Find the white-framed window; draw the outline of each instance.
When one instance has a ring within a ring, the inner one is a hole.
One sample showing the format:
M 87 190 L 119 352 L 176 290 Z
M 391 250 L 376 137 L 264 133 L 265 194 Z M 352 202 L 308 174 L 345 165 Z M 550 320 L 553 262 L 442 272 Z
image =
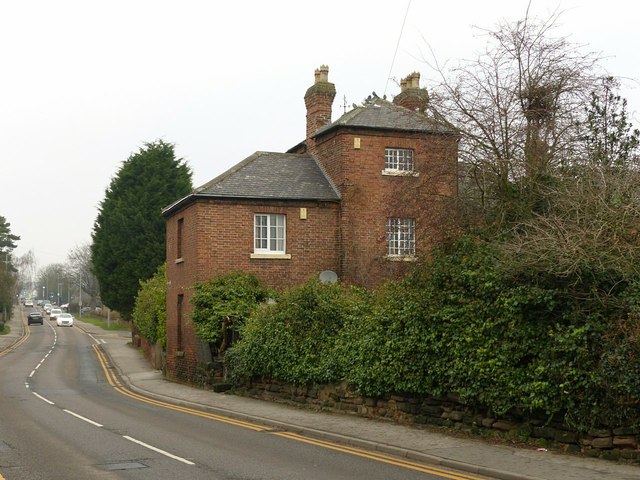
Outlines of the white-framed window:
M 391 257 L 411 257 L 415 256 L 415 219 L 409 218 L 388 218 L 386 226 L 387 246 L 387 254 Z
M 412 149 L 392 148 L 385 148 L 385 160 L 384 167 L 385 171 L 413 173 L 414 169 L 414 152 Z
M 254 214 L 254 253 L 269 254 L 284 254 L 286 250 L 286 216 L 281 214 Z

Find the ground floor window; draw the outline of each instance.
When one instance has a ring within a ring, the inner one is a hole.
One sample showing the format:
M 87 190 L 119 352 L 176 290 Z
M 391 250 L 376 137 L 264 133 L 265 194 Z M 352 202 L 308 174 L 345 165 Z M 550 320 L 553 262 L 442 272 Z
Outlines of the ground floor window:
M 265 253 L 284 254 L 286 250 L 286 216 L 279 214 L 256 214 L 254 217 L 254 253 Z

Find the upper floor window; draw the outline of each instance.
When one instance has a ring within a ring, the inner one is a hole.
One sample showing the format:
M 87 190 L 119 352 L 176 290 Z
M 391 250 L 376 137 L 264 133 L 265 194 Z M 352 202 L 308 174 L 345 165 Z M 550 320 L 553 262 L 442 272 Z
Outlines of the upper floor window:
M 414 153 L 412 149 L 390 148 L 385 148 L 385 170 L 387 171 L 413 173 L 414 169 Z
M 284 254 L 286 250 L 286 216 L 279 214 L 256 214 L 254 217 L 254 253 L 263 253 Z
M 387 218 L 386 232 L 388 251 L 388 256 L 397 257 L 411 257 L 415 256 L 415 219 L 407 218 Z

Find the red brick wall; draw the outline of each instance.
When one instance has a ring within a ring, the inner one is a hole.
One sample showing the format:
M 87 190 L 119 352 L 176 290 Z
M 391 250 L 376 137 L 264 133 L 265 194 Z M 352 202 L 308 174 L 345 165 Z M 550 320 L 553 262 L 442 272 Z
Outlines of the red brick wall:
M 297 285 L 325 270 L 335 270 L 341 281 L 373 288 L 388 278 L 396 278 L 406 273 L 412 263 L 387 259 L 386 222 L 387 217 L 416 218 L 416 252 L 418 256 L 425 255 L 439 238 L 444 221 L 450 214 L 447 201 L 455 197 L 457 186 L 457 137 L 452 135 L 435 135 L 419 133 L 375 131 L 341 127 L 315 138 L 313 152 L 342 195 L 341 203 L 229 200 L 200 199 L 167 219 L 167 264 L 169 281 L 167 299 L 167 376 L 192 381 L 197 378 L 197 364 L 210 361 L 207 350 L 195 336 L 189 320 L 192 284 L 234 271 L 252 272 L 267 285 L 276 288 L 286 288 Z M 252 259 L 253 245 L 253 217 L 254 213 L 276 213 L 287 215 L 286 252 L 292 259 Z M 388 176 L 383 174 L 385 147 L 414 149 L 415 176 Z M 177 318 L 177 296 L 183 294 L 182 345 L 178 345 Z M 177 221 L 184 218 L 182 246 L 183 259 L 176 263 L 177 240 Z M 300 207 L 307 207 L 308 219 L 300 219 Z M 354 138 L 360 141 L 360 147 L 355 149 Z
M 176 379 L 195 379 L 197 341 L 188 321 L 183 316 L 182 345 L 178 346 L 177 315 L 177 299 L 179 294 L 184 294 L 184 306 L 188 305 L 191 294 L 191 286 L 197 281 L 196 244 L 197 232 L 196 228 L 198 220 L 196 213 L 196 209 L 192 206 L 176 213 L 166 221 L 167 273 L 167 345 L 166 368 L 167 376 Z M 177 263 L 177 226 L 179 218 L 183 218 L 182 261 Z M 184 353 L 179 358 L 175 353 L 179 351 Z
M 191 381 L 197 377 L 196 364 L 208 361 L 206 348 L 197 340 L 190 323 L 192 285 L 234 271 L 252 272 L 269 287 L 280 289 L 297 285 L 325 270 L 339 271 L 338 225 L 339 207 L 338 203 L 306 202 L 270 202 L 210 200 L 199 200 L 167 219 L 167 272 L 169 281 L 167 295 L 167 376 Z M 286 253 L 291 255 L 291 259 L 252 259 L 253 247 L 253 217 L 255 213 L 274 213 L 286 215 Z M 183 293 L 182 349 L 178 346 L 177 323 L 177 297 Z M 177 239 L 177 223 L 180 218 L 184 219 L 182 247 L 183 259 L 176 264 Z M 300 219 L 300 207 L 307 208 L 307 219 Z
M 342 279 L 347 282 L 372 287 L 379 285 L 386 278 L 399 276 L 407 271 L 409 263 L 386 260 L 386 217 L 415 218 L 417 234 L 416 254 L 426 254 L 439 234 L 441 222 L 446 215 L 447 204 L 442 200 L 454 198 L 457 187 L 457 137 L 449 135 L 433 135 L 386 132 L 373 132 L 365 130 L 342 129 L 316 139 L 317 156 L 326 171 L 331 177 L 342 195 L 341 214 L 341 243 L 343 247 L 341 262 Z M 384 167 L 384 152 L 386 147 L 414 149 L 415 170 L 420 176 L 387 176 L 381 174 Z M 360 138 L 360 148 L 354 148 L 354 138 Z

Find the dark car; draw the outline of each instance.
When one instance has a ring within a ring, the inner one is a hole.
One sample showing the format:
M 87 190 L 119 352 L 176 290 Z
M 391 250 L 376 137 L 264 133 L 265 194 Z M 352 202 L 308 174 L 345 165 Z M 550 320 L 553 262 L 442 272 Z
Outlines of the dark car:
M 41 313 L 37 311 L 35 311 L 28 314 L 28 325 L 30 325 L 33 323 L 38 323 L 42 325 L 43 323 L 43 317 Z

